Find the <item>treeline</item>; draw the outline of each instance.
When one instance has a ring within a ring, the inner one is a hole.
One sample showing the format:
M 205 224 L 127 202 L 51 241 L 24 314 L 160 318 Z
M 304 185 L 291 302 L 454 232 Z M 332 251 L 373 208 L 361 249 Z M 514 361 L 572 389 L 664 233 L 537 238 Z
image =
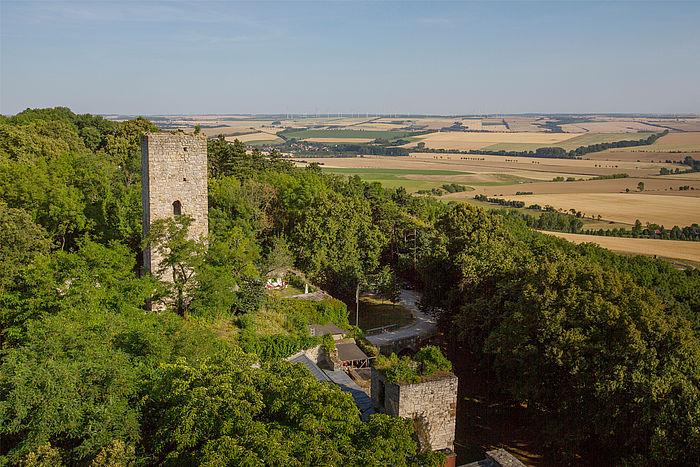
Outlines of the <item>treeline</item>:
M 487 202 L 503 206 L 517 208 L 525 208 L 525 202 L 517 200 L 508 200 L 500 198 L 491 198 L 482 194 L 478 194 L 480 195 L 475 195 L 474 199 L 478 201 Z
M 700 241 L 700 227 L 697 223 L 683 227 L 675 226 L 670 229 L 666 229 L 663 225 L 651 224 L 644 225 L 638 220 L 636 220 L 634 227 L 631 229 L 614 228 L 616 229 L 587 229 L 581 233 L 592 235 L 633 238 L 649 238 L 669 240 Z
M 666 135 L 670 131 L 666 130 L 664 132 L 650 135 L 649 137 L 637 140 L 625 140 L 612 142 L 598 143 L 586 146 L 581 146 L 575 149 L 568 151 L 560 147 L 547 147 L 539 148 L 533 151 L 478 150 L 470 150 L 466 152 L 470 154 L 499 155 L 513 157 L 519 157 L 566 158 L 579 158 L 589 153 L 600 152 L 608 149 L 639 146 L 650 145 L 661 137 Z
M 536 229 L 572 233 L 584 233 L 590 235 L 635 238 L 651 238 L 669 240 L 700 241 L 700 229 L 698 224 L 682 227 L 676 226 L 667 230 L 663 225 L 648 224 L 644 227 L 638 219 L 632 229 L 617 228 L 611 229 L 583 229 L 583 214 L 579 211 L 571 210 L 572 214 L 559 212 L 551 206 L 543 207 L 537 204 L 528 205 L 526 208 L 526 202 L 515 200 L 507 200 L 500 198 L 490 198 L 483 195 L 476 195 L 474 199 L 480 201 L 487 202 L 510 208 L 525 208 L 542 212 L 539 217 L 514 210 L 506 211 L 510 216 L 521 218 L 528 226 Z
M 446 193 L 451 193 L 464 192 L 470 189 L 464 185 L 455 183 L 450 183 L 448 184 L 444 184 L 439 187 L 434 188 L 430 189 L 422 189 L 417 191 L 417 194 L 441 196 Z
M 617 173 L 615 174 L 601 175 L 593 177 L 587 180 L 601 180 L 614 179 L 629 178 L 629 174 L 625 173 Z
M 660 168 L 660 175 L 666 175 L 688 173 L 696 172 L 700 171 L 700 160 L 696 160 L 691 156 L 686 156 L 683 161 L 680 162 L 683 164 L 689 166 L 689 169 L 684 170 L 680 170 L 680 168 L 675 168 L 675 170 L 670 169 L 664 167 Z M 673 163 L 674 161 L 670 160 L 666 160 L 667 163 Z

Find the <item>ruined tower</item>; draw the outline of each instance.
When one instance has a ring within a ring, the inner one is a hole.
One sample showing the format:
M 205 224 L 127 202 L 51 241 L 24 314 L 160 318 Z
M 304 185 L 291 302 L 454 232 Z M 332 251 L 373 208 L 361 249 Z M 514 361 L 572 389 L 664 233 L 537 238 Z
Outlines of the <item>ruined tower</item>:
M 380 413 L 385 413 L 391 416 L 407 418 L 413 420 L 415 432 L 421 450 L 425 449 L 454 451 L 458 379 L 452 372 L 439 372 L 432 376 L 424 378 L 418 383 L 396 383 L 390 382 L 382 371 L 373 366 L 371 374 L 371 396 L 373 404 Z
M 149 231 L 151 223 L 158 219 L 183 215 L 191 216 L 193 220 L 188 232 L 190 237 L 196 239 L 206 237 L 208 232 L 207 163 L 207 150 L 206 139 L 201 135 L 160 133 L 146 133 L 141 140 L 143 231 L 144 238 Z M 161 260 L 156 254 L 147 249 L 144 252 L 144 266 L 147 271 L 155 273 Z

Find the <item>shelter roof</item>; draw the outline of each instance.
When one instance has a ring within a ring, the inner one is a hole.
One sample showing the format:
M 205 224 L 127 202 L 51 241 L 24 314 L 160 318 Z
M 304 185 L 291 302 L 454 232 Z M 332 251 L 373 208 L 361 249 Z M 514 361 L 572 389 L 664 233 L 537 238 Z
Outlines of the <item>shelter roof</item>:
M 354 343 L 343 343 L 341 344 L 336 344 L 338 355 L 339 360 L 344 361 L 352 361 L 365 360 L 369 357 Z
M 309 331 L 311 336 L 322 336 L 326 334 L 336 335 L 340 334 L 344 334 L 347 332 L 332 322 L 326 325 L 313 324 L 309 325 Z

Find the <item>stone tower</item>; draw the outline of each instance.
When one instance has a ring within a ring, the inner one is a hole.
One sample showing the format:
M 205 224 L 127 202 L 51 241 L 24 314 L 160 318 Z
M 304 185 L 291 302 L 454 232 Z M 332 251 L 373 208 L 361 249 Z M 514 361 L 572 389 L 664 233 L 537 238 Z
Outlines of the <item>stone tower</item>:
M 439 372 L 432 376 L 425 378 L 419 383 L 395 383 L 388 381 L 383 372 L 373 367 L 371 371 L 371 396 L 373 404 L 378 411 L 392 416 L 412 419 L 414 423 L 415 434 L 418 439 L 420 449 L 441 450 L 454 451 L 458 379 L 452 372 Z
M 189 236 L 196 239 L 206 237 L 208 232 L 207 162 L 207 150 L 206 139 L 201 135 L 160 133 L 146 133 L 141 140 L 143 231 L 144 238 L 149 231 L 151 222 L 159 219 L 181 215 L 190 215 L 194 220 L 189 229 Z M 147 248 L 144 252 L 144 266 L 147 271 L 155 273 L 161 260 Z

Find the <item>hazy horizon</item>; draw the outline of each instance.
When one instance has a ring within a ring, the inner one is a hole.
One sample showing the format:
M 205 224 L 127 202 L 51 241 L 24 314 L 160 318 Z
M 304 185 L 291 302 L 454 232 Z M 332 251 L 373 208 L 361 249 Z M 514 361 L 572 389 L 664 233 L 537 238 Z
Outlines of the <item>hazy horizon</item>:
M 25 2 L 1 0 L 0 113 L 10 115 L 29 107 L 66 106 L 79 113 L 135 115 L 302 114 L 504 115 L 529 114 L 648 114 L 665 115 L 700 114 L 700 3 L 696 2 L 375 2 L 233 3 L 217 2 Z

